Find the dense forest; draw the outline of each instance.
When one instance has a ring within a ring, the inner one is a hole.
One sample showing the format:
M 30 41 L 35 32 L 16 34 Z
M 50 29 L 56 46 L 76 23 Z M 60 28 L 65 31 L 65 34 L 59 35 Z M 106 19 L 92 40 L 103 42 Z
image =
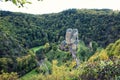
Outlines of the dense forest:
M 58 73 L 60 68 L 62 70 L 61 74 L 65 74 L 68 79 L 72 78 L 72 80 L 80 79 L 85 80 L 89 80 L 87 79 L 93 80 L 100 79 L 105 79 L 109 80 L 110 78 L 115 79 L 120 78 L 120 68 L 118 63 L 120 62 L 120 39 L 120 12 L 107 9 L 68 9 L 70 10 L 63 11 L 59 13 L 46 14 L 40 15 L 36 15 L 19 13 L 4 11 L 0 11 L 0 75 L 1 73 L 0 78 L 4 78 L 4 75 L 8 75 L 9 78 L 12 75 L 14 79 L 13 80 L 17 78 L 17 76 L 21 77 L 22 76 L 28 72 L 35 68 L 38 73 L 44 73 L 40 75 L 39 74 L 39 78 L 35 77 L 33 78 L 46 80 L 50 78 L 54 80 L 56 80 L 55 76 L 58 78 L 63 78 L 66 76 L 62 75 L 58 77 L 58 74 L 55 75 L 55 73 Z M 65 38 L 65 33 L 67 28 L 77 28 L 79 33 L 79 38 L 80 42 L 78 47 L 77 56 L 80 60 L 81 62 L 81 66 L 76 71 L 75 67 L 75 63 L 71 57 L 71 53 L 59 50 L 59 45 Z M 44 68 L 43 64 L 42 67 L 43 68 L 39 67 L 38 63 L 45 58 L 44 64 L 48 65 L 48 70 L 44 69 Z M 112 69 L 108 66 L 114 67 L 117 66 L 117 71 L 113 74 L 108 70 Z M 35 52 L 30 49 L 38 46 L 43 46 L 42 48 Z M 92 51 L 89 47 L 89 45 L 92 41 Z M 106 71 L 106 69 L 110 72 L 104 72 L 104 68 Z M 43 75 L 47 73 L 47 78 Z M 83 72 L 79 73 L 82 68 Z M 104 76 L 105 73 L 108 77 Z M 58 68 L 58 72 L 54 71 L 57 70 Z M 101 72 L 96 72 L 99 71 L 99 68 Z M 104 73 L 100 75 L 99 76 L 100 73 Z M 93 74 L 89 74 L 92 73 L 93 71 Z M 102 63 L 100 64 L 97 63 Z M 69 68 L 70 70 L 67 69 Z M 110 75 L 108 74 L 111 73 Z M 73 78 L 71 77 L 74 76 Z
M 1 25 L 3 25 L 7 28 L 8 28 L 11 33 L 16 35 L 17 40 L 19 40 L 24 46 L 29 48 L 45 44 L 47 42 L 59 42 L 64 39 L 65 32 L 67 28 L 77 28 L 79 31 L 79 38 L 84 41 L 87 45 L 90 41 L 96 41 L 99 45 L 100 46 L 104 47 L 110 43 L 120 38 L 119 33 L 120 28 L 119 26 L 120 22 L 119 21 L 120 17 L 120 13 L 119 12 L 105 9 L 106 10 L 81 10 L 71 9 L 69 10 L 54 14 L 36 15 L 26 14 L 7 12 L 1 11 L 0 14 Z

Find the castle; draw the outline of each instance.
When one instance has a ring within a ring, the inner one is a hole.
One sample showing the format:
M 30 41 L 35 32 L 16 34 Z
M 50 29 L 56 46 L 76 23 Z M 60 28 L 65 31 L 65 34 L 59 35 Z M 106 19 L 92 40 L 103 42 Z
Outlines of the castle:
M 60 45 L 61 50 L 69 50 L 67 49 L 66 48 L 65 46 L 71 47 L 73 51 L 74 50 L 77 50 L 78 42 L 79 42 L 78 37 L 78 30 L 76 29 L 72 29 L 70 28 L 66 30 L 65 40 L 61 42 L 61 47 Z
M 79 64 L 79 60 L 78 60 L 76 55 L 77 51 L 78 43 L 79 43 L 78 36 L 78 29 L 72 29 L 70 28 L 66 30 L 65 40 L 61 42 L 60 49 L 66 51 L 70 51 L 71 55 L 72 53 L 72 58 L 76 61 L 77 67 Z

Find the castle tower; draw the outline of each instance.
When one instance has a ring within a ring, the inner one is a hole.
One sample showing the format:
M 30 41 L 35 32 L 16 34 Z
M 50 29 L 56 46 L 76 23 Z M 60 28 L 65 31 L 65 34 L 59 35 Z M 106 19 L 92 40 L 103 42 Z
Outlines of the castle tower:
M 71 44 L 71 42 L 72 30 L 70 27 L 68 30 L 67 28 L 66 35 L 66 42 L 67 44 Z
M 73 29 L 72 32 L 71 43 L 75 43 L 73 42 L 78 41 L 78 29 Z

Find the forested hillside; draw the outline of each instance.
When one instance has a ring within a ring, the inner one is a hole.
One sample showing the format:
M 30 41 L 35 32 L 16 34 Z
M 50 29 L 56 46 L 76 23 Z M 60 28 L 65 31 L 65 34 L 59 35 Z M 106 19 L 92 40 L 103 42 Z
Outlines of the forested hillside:
M 79 78 L 77 74 L 73 74 L 77 71 L 75 69 L 74 71 L 75 64 L 73 60 L 72 62 L 71 55 L 69 52 L 62 51 L 58 49 L 59 45 L 65 38 L 65 33 L 67 28 L 77 28 L 79 33 L 79 39 L 80 41 L 78 51 L 77 50 L 78 56 L 82 62 L 89 60 L 87 61 L 93 61 L 91 62 L 90 63 L 90 67 L 94 61 L 98 61 L 97 63 L 101 62 L 101 60 L 108 59 L 108 63 L 110 59 L 114 62 L 113 58 L 117 56 L 119 56 L 120 52 L 119 53 L 120 45 L 119 47 L 120 31 L 120 12 L 107 9 L 100 9 L 102 10 L 94 9 L 68 9 L 70 10 L 63 11 L 59 13 L 46 14 L 40 15 L 36 15 L 20 13 L 16 13 L 5 11 L 0 11 L 0 74 L 2 73 L 11 72 L 17 72 L 19 76 L 22 76 L 33 69 L 37 67 L 40 60 L 44 59 L 48 60 L 45 63 L 50 66 L 49 71 L 51 75 L 46 77 L 50 77 L 54 76 L 55 77 L 53 68 L 60 69 L 64 67 L 64 71 L 69 73 L 72 75 L 68 75 L 66 72 L 67 77 L 71 78 L 71 76 L 76 76 L 72 78 L 76 79 L 81 78 L 85 76 L 87 79 L 86 80 L 90 77 L 89 73 L 88 76 L 84 75 L 89 68 L 89 64 L 85 63 L 82 68 L 78 69 L 79 70 L 83 68 L 86 68 L 84 72 L 79 74 Z M 30 50 L 32 47 L 42 46 L 39 50 L 35 52 Z M 38 66 L 37 70 L 37 71 L 44 72 L 42 73 L 46 74 L 46 70 L 45 72 L 43 67 L 42 71 Z M 97 75 L 93 73 L 93 77 L 97 76 L 98 77 L 99 77 L 97 73 Z M 89 48 L 92 41 L 92 49 Z M 48 79 L 44 77 L 46 76 L 41 75 L 43 78 L 47 80 Z M 16 73 L 11 73 L 11 75 L 16 75 Z M 119 57 L 117 57 L 117 59 L 119 63 Z M 92 67 L 93 72 L 95 66 Z M 68 69 L 69 67 L 71 70 L 70 72 Z M 114 64 L 119 66 L 118 63 Z M 102 56 L 103 54 L 102 59 L 101 58 L 101 54 Z M 54 60 L 59 60 L 57 61 L 52 61 Z M 105 68 L 100 68 L 102 70 Z M 107 78 L 104 75 L 105 79 Z M 107 63 L 106 65 L 103 65 L 106 67 Z M 99 64 L 96 65 L 100 66 Z M 113 43 L 115 44 L 110 44 Z M 106 49 L 101 49 L 104 48 Z M 56 64 L 59 63 L 58 65 Z M 63 66 L 61 65 L 64 64 Z M 2 74 L 0 77 L 1 78 Z
M 29 48 L 44 44 L 47 42 L 59 42 L 63 40 L 65 33 L 66 29 L 69 28 L 77 28 L 79 31 L 79 36 L 80 40 L 84 40 L 87 45 L 90 41 L 96 41 L 100 46 L 104 47 L 110 43 L 120 38 L 120 31 L 119 33 L 120 27 L 120 23 L 119 18 L 120 20 L 120 14 L 119 12 L 105 9 L 103 10 L 87 10 L 85 9 L 81 10 L 71 9 L 69 10 L 54 14 L 36 15 L 27 14 L 17 13 L 7 12 L 1 11 L 0 14 L 0 20 L 4 22 L 1 23 L 5 25 L 8 29 L 9 27 L 11 32 L 16 34 L 17 37 L 16 37 L 25 47 L 29 47 Z

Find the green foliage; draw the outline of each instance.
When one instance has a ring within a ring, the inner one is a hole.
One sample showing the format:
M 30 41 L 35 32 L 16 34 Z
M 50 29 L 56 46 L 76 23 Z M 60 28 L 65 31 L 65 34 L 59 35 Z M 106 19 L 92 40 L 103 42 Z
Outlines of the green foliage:
M 92 43 L 92 47 L 94 52 L 97 50 L 98 46 L 98 45 L 94 40 Z
M 30 80 L 32 76 L 33 78 L 35 75 L 39 75 L 38 74 L 34 68 L 33 70 L 21 77 L 20 76 L 20 80 Z
M 95 51 L 91 50 L 89 50 L 91 49 L 87 47 L 83 41 L 80 41 L 79 45 L 78 46 L 77 56 L 78 56 L 81 61 L 86 61 L 90 58 L 89 57 L 93 55 Z
M 53 62 L 51 61 L 55 59 L 58 60 L 59 64 L 65 63 L 67 61 L 72 59 L 71 54 L 68 52 L 66 53 L 59 50 L 53 51 L 52 49 L 50 52 L 46 53 L 46 58 L 51 62 Z
M 89 58 L 89 61 L 95 61 L 98 60 L 96 61 L 101 60 L 108 60 L 110 58 L 111 59 L 115 57 L 120 57 L 120 40 L 118 40 L 114 43 L 110 43 L 106 48 L 101 50 L 102 51 L 97 51 L 94 55 Z
M 44 45 L 44 49 L 45 53 L 46 53 L 50 51 L 50 45 L 51 44 L 47 43 Z
M 2 71 L 7 72 L 9 71 L 13 64 L 13 62 L 11 58 L 0 58 L 0 68 Z
M 30 49 L 31 50 L 35 53 L 42 48 L 44 47 L 42 46 L 38 46 Z
M 35 53 L 29 52 L 29 54 L 25 56 L 19 57 L 17 59 L 17 69 L 16 69 L 20 76 L 21 76 L 30 71 L 37 66 L 36 55 L 33 54 Z
M 52 44 L 52 50 L 55 51 L 58 49 L 56 44 Z
M 108 60 L 109 58 L 108 54 L 107 56 L 107 51 L 103 49 L 104 50 L 99 51 L 101 52 L 98 51 L 87 60 L 91 62 L 103 60 Z
M 71 56 L 69 52 L 64 52 L 57 49 L 57 51 L 50 50 L 47 54 L 46 52 L 45 55 L 47 59 L 44 60 L 47 61 L 42 63 L 40 67 L 36 68 L 36 71 L 39 72 L 37 75 L 35 75 L 28 80 L 34 80 L 32 79 L 39 80 L 46 80 L 50 79 L 55 80 L 86 80 L 108 80 L 110 79 L 115 80 L 119 80 L 120 72 L 120 57 L 114 55 L 114 56 L 112 59 L 109 55 L 108 57 L 107 51 L 111 50 L 110 47 L 108 48 L 100 50 L 102 51 L 98 51 L 87 61 L 81 62 L 79 66 L 76 68 L 75 69 L 76 63 L 76 61 L 70 59 Z M 80 42 L 81 45 L 79 45 L 78 52 L 80 52 L 82 48 L 85 49 L 83 48 L 87 49 L 87 48 L 84 43 Z M 113 45 L 117 45 L 119 44 L 119 40 L 112 44 Z M 117 47 L 113 48 L 116 50 Z
M 38 60 L 40 60 L 45 58 L 45 50 L 46 49 L 43 48 L 39 49 L 36 53 L 36 57 L 37 55 Z
M 120 39 L 118 40 L 114 43 L 111 44 L 106 47 L 107 54 L 111 57 L 116 56 L 120 56 Z
M 75 69 L 74 66 L 76 65 L 73 60 L 72 62 L 70 61 L 66 62 L 66 63 L 59 66 L 58 64 L 60 63 L 56 60 L 53 60 L 52 62 L 52 66 L 51 73 L 47 74 L 42 73 L 44 72 L 37 74 L 39 75 L 35 75 L 28 80 L 34 80 L 32 79 L 39 80 L 50 80 L 48 79 L 57 80 L 108 80 L 110 79 L 115 80 L 119 80 L 120 72 L 119 73 L 120 69 L 120 63 L 119 65 L 120 59 L 118 58 L 113 59 L 115 60 L 110 60 L 110 59 L 108 60 L 92 62 L 87 62 L 81 63 L 79 67 Z M 44 67 L 39 70 L 44 70 L 44 71 L 46 70 L 45 67 Z
M 19 7 L 24 7 L 24 4 L 28 3 L 31 4 L 31 2 L 29 2 L 26 0 L 2 0 L 5 1 L 10 1 L 14 4 Z
M 72 58 L 70 53 L 69 52 L 65 52 L 60 50 L 59 49 L 55 43 L 51 43 L 47 48 L 46 43 L 43 48 L 41 48 L 36 52 L 36 56 L 38 60 L 42 60 L 47 59 L 51 62 L 53 62 L 51 61 L 55 59 L 58 60 L 60 64 L 61 64 L 67 61 L 67 60 L 71 60 L 71 58 Z M 48 44 L 47 43 L 47 45 L 48 45 Z
M 118 49 L 119 42 L 120 40 L 115 41 L 117 42 L 111 44 L 106 47 L 106 49 L 102 49 L 102 50 L 98 52 L 98 51 L 91 57 L 90 58 L 88 62 L 86 63 L 85 64 L 83 72 L 80 74 L 80 78 L 83 80 L 97 80 L 95 79 L 102 80 L 108 80 L 110 79 L 115 80 L 119 80 L 120 72 L 119 73 L 120 69 L 119 71 L 120 67 L 119 64 L 120 60 L 119 55 L 119 50 L 120 48 Z M 112 55 L 110 54 L 113 53 Z
M 51 72 L 52 66 L 51 62 L 50 62 L 47 60 L 46 60 L 42 62 L 41 65 L 36 68 L 36 72 L 44 74 L 50 74 Z
M 17 36 L 17 40 L 19 40 L 25 47 L 29 47 L 30 48 L 38 46 L 43 45 L 48 42 L 51 43 L 57 42 L 61 42 L 63 37 L 65 34 L 66 29 L 71 27 L 73 28 L 77 28 L 79 32 L 79 38 L 85 42 L 85 44 L 89 44 L 90 41 L 94 41 L 97 42 L 98 46 L 104 47 L 108 45 L 110 43 L 115 41 L 120 38 L 118 35 L 119 35 L 120 22 L 119 21 L 119 12 L 116 13 L 115 11 L 105 9 L 99 10 L 93 9 L 88 10 L 84 9 L 79 10 L 73 9 L 69 9 L 71 10 L 64 11 L 60 13 L 54 14 L 37 15 L 23 14 L 19 13 L 15 13 L 0 11 L 1 21 L 2 21 L 2 25 L 8 25 L 4 27 L 6 27 L 16 34 Z
M 66 67 L 66 65 L 64 65 L 58 66 L 59 62 L 58 64 L 57 60 L 53 60 L 52 62 L 52 66 L 51 73 L 49 74 L 44 75 L 46 74 L 39 74 L 39 75 L 32 78 L 30 80 L 34 79 L 37 80 L 50 80 L 48 79 L 53 80 L 77 80 L 77 76 L 78 76 L 76 72 L 76 70 L 70 70 L 69 68 L 70 67 L 72 66 L 75 66 L 75 64 L 73 64 L 70 62 Z M 70 66 L 68 67 L 68 65 Z M 71 64 L 72 64 L 73 65 L 71 65 Z
M 10 73 L 6 73 L 2 72 L 4 73 L 0 74 L 0 80 L 17 80 L 18 78 L 18 77 L 17 73 L 12 72 Z
M 83 80 L 98 80 L 96 79 L 101 80 L 109 80 L 110 79 L 115 80 L 115 78 L 120 76 L 120 74 L 119 69 L 120 71 L 119 60 L 120 62 L 119 58 L 117 58 L 115 59 L 111 61 L 112 60 L 104 61 L 99 61 L 92 63 L 89 62 L 89 64 L 88 62 L 84 68 L 84 72 L 83 70 L 82 74 L 80 74 L 80 78 Z
M 28 49 L 24 48 L 16 38 L 12 32 L 9 32 L 9 33 L 3 29 L 2 30 L 0 33 L 1 37 L 0 35 L 0 71 L 3 70 L 5 72 L 17 72 L 21 75 L 26 73 L 24 72 L 27 72 L 28 69 L 25 70 L 27 71 L 23 71 L 24 66 L 27 66 L 28 64 L 29 63 L 25 63 L 23 66 L 23 64 L 19 65 L 19 61 L 18 63 L 17 59 L 22 57 L 24 56 L 28 57 L 26 56 L 29 56 L 30 53 L 26 51 L 28 51 Z M 31 69 L 29 68 L 30 71 L 33 67 L 31 67 Z M 25 61 L 23 60 L 22 60 L 23 62 L 22 63 Z M 20 70 L 21 65 L 22 67 Z M 22 58 L 23 59 L 26 57 Z M 30 62 L 29 65 L 30 67 Z

